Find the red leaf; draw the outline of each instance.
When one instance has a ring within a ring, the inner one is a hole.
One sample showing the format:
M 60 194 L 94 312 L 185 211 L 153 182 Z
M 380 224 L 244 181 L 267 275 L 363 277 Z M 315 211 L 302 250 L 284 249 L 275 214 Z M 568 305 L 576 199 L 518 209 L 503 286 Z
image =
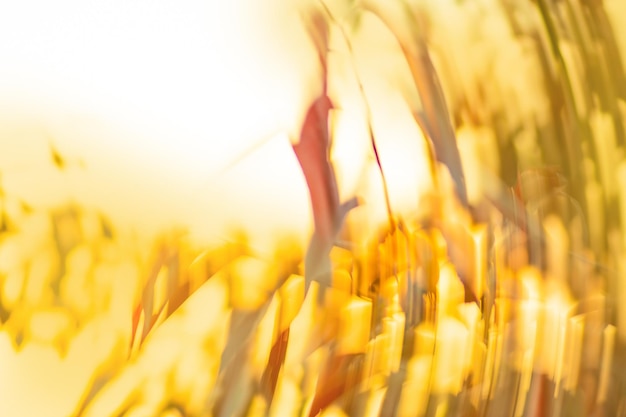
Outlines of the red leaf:
M 300 142 L 292 146 L 302 169 L 310 194 L 316 234 L 324 241 L 332 240 L 335 227 L 335 217 L 339 204 L 339 198 L 335 176 L 329 157 L 329 142 L 328 115 L 333 106 L 328 96 L 324 94 L 314 101 L 307 113 L 303 127 L 301 131 Z
M 323 284 L 320 293 L 320 302 L 323 298 L 324 287 L 331 284 L 331 267 L 329 255 L 346 213 L 359 203 L 355 198 L 340 206 L 338 189 L 333 167 L 329 157 L 331 140 L 328 123 L 330 111 L 334 106 L 327 94 L 327 56 L 329 33 L 328 20 L 317 11 L 310 14 L 305 22 L 312 40 L 317 50 L 322 70 L 321 93 L 308 108 L 300 134 L 299 142 L 292 147 L 302 169 L 309 191 L 314 221 L 314 233 L 307 251 L 305 262 L 306 289 L 313 279 Z
M 305 261 L 305 275 L 307 290 L 311 280 L 316 280 L 325 284 L 330 284 L 330 263 L 329 254 L 338 230 L 339 197 L 333 168 L 329 159 L 329 143 L 328 114 L 332 107 L 332 103 L 327 95 L 323 94 L 313 102 L 308 111 L 301 131 L 300 142 L 292 146 L 302 169 L 309 191 L 313 214 L 314 224 L 314 233 L 308 249 Z
M 267 401 L 271 404 L 275 391 L 280 371 L 285 361 L 286 353 L 289 340 L 290 329 L 288 328 L 281 333 L 271 349 L 268 364 L 261 378 L 261 385 Z
M 351 395 L 361 377 L 363 355 L 342 355 L 331 358 L 322 372 L 318 381 L 315 395 L 311 405 L 309 417 L 317 416 L 334 402 L 344 395 Z

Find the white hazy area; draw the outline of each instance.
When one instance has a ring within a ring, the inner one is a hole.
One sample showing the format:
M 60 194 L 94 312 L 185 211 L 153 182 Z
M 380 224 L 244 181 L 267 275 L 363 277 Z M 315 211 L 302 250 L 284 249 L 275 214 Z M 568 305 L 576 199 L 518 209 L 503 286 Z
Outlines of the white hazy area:
M 286 134 L 297 135 L 307 105 L 315 95 L 319 73 L 315 53 L 300 19 L 298 2 L 271 0 L 178 0 L 40 1 L 0 2 L 0 174 L 5 191 L 38 208 L 71 201 L 104 211 L 116 223 L 136 232 L 156 232 L 176 225 L 186 227 L 199 239 L 221 238 L 231 226 L 242 227 L 261 239 L 289 231 L 305 239 L 312 227 L 306 185 Z M 413 156 L 421 153 L 416 129 L 399 95 L 380 99 L 389 90 L 388 77 L 370 89 L 371 101 L 380 104 L 376 126 L 387 126 L 387 137 L 403 137 L 399 129 L 407 125 L 411 133 L 409 141 L 380 140 L 383 160 L 393 160 L 388 173 L 392 194 L 415 203 L 416 194 L 413 181 L 402 190 L 402 178 L 415 177 L 425 164 L 416 164 Z M 335 156 L 342 181 L 341 193 L 348 197 L 368 178 L 373 185 L 369 207 L 383 217 L 379 180 L 369 164 L 363 169 L 369 151 L 358 95 L 340 102 L 333 118 L 337 135 L 348 139 L 335 141 Z M 393 62 L 401 63 L 401 55 L 389 34 L 370 29 L 371 37 L 363 42 L 384 47 L 392 59 L 370 56 L 393 70 Z M 356 90 L 349 58 L 338 60 L 335 85 L 345 78 L 343 98 Z M 66 170 L 56 170 L 50 156 L 51 143 L 68 162 Z

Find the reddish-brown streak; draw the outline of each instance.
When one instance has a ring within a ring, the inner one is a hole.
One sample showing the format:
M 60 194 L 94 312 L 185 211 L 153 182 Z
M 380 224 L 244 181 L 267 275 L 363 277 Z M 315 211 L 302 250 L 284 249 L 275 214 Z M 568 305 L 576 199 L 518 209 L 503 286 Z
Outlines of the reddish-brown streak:
M 321 239 L 332 243 L 335 230 L 335 219 L 337 210 L 339 206 L 339 199 L 335 176 L 329 158 L 329 143 L 328 114 L 333 105 L 327 95 L 322 95 L 309 107 L 302 130 L 299 143 L 292 146 L 302 169 L 310 194 L 316 235 Z

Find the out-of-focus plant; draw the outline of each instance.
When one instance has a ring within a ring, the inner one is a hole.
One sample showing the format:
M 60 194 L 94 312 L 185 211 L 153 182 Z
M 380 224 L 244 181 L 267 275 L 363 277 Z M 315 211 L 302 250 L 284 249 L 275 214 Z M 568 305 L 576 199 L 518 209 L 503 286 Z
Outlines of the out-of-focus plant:
M 182 231 L 161 234 L 149 252 L 121 239 L 103 214 L 73 205 L 47 213 L 1 194 L 0 263 L 0 409 L 7 415 L 152 416 L 156 415 L 243 416 L 265 415 L 530 416 L 619 415 L 626 407 L 623 375 L 626 311 L 619 303 L 624 296 L 625 185 L 624 141 L 625 75 L 609 18 L 601 2 L 495 0 L 467 1 L 318 2 L 301 14 L 320 72 L 312 101 L 303 104 L 304 121 L 292 147 L 308 188 L 313 216 L 313 234 L 304 254 L 289 241 L 277 248 L 273 257 L 261 258 L 248 248 L 245 233 L 216 248 L 193 248 Z M 392 81 L 425 139 L 432 187 L 424 192 L 414 213 L 403 218 L 393 207 L 367 83 L 360 75 L 355 41 L 367 27 L 367 19 L 375 19 L 395 41 L 410 83 Z M 337 242 L 359 208 L 357 197 L 342 203 L 333 157 L 334 132 L 329 119 L 341 97 L 331 97 L 337 57 L 346 55 L 363 105 L 368 146 L 383 186 L 388 223 L 353 234 L 365 241 Z M 72 161 L 51 146 L 51 163 L 65 171 Z M 331 49 L 340 39 L 347 49 Z

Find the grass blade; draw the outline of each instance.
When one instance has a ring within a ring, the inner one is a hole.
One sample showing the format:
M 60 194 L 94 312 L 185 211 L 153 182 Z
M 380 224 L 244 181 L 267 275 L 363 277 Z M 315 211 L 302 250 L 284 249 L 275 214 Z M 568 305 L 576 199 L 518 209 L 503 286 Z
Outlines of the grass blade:
M 426 131 L 432 142 L 437 160 L 448 168 L 454 181 L 457 196 L 464 206 L 468 207 L 468 201 L 464 175 L 459 152 L 456 143 L 456 138 L 441 85 L 435 69 L 430 57 L 426 43 L 419 31 L 419 23 L 415 17 L 415 13 L 407 4 L 403 3 L 403 21 L 399 24 L 392 19 L 387 9 L 383 10 L 369 3 L 364 8 L 379 18 L 396 38 L 404 55 L 423 106 L 423 116 L 418 118 L 419 112 L 413 109 L 413 113 L 419 125 Z M 409 27 L 408 33 L 402 30 Z

